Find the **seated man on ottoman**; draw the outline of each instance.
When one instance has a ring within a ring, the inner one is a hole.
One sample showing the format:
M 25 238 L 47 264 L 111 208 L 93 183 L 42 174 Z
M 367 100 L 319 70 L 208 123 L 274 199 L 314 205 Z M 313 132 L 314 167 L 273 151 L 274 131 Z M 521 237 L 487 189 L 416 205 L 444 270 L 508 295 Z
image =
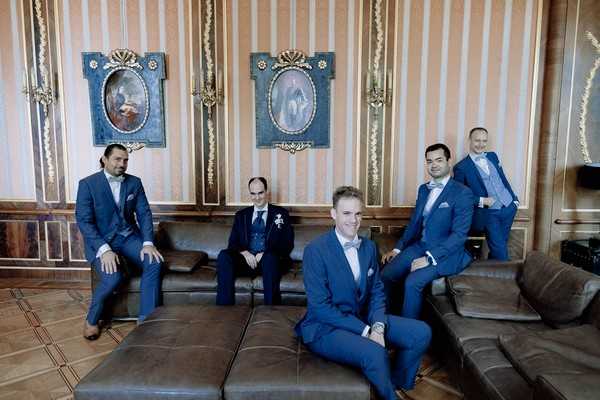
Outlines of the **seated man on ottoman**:
M 335 222 L 335 228 L 311 242 L 305 249 L 303 259 L 304 281 L 308 303 L 306 315 L 296 325 L 297 334 L 310 350 L 327 359 L 361 369 L 363 373 L 374 386 L 379 395 L 386 400 L 397 399 L 396 388 L 412 389 L 421 359 L 430 342 L 431 331 L 428 325 L 421 321 L 394 316 L 386 314 L 384 289 L 380 276 L 377 251 L 374 242 L 357 235 L 362 216 L 363 200 L 362 192 L 354 187 L 344 186 L 335 190 L 331 215 Z M 391 370 L 386 341 L 398 349 L 394 366 Z

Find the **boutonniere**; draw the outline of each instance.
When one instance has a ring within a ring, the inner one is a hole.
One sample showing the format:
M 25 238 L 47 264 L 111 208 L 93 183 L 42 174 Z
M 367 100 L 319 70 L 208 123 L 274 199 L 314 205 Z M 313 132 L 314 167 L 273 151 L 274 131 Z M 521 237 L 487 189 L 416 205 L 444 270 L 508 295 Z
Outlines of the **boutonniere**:
M 285 224 L 281 214 L 276 214 L 276 220 L 275 218 L 274 222 L 277 226 L 278 229 L 281 229 L 281 225 Z

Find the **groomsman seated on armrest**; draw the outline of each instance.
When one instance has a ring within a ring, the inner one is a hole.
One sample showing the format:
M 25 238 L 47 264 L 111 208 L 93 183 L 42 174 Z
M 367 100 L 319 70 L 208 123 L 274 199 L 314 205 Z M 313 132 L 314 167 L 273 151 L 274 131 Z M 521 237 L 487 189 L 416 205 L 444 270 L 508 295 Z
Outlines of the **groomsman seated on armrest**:
M 382 262 L 386 264 L 382 273 L 382 279 L 385 285 L 389 306 L 393 309 L 402 296 L 398 286 L 403 285 L 404 291 L 404 298 L 400 315 L 407 318 L 419 318 L 421 307 L 423 290 L 428 283 L 442 276 L 457 274 L 471 262 L 472 258 L 464 248 L 470 226 L 473 212 L 473 196 L 471 190 L 450 177 L 450 151 L 446 145 L 438 143 L 428 147 L 425 152 L 427 170 L 432 179 L 429 183 L 422 184 L 419 188 L 416 205 L 407 228 L 393 250 L 383 255 Z

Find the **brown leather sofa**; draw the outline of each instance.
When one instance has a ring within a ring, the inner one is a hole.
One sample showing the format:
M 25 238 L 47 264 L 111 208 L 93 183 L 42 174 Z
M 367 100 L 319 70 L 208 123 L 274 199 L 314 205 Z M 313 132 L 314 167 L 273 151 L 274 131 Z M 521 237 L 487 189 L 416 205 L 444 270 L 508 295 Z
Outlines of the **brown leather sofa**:
M 161 291 L 163 305 L 197 304 L 202 305 L 215 304 L 217 287 L 216 262 L 219 252 L 227 246 L 231 225 L 218 223 L 186 222 L 177 222 L 167 221 L 159 223 L 155 237 L 156 244 L 165 259 Z M 331 226 L 299 225 L 294 227 L 295 237 L 294 248 L 290 256 L 293 263 L 289 271 L 282 276 L 280 285 L 283 305 L 291 305 L 302 306 L 306 304 L 305 293 L 301 266 L 304 247 L 313 239 L 332 228 Z M 105 319 L 124 319 L 137 317 L 139 306 L 140 279 L 139 272 L 128 267 L 123 260 L 124 280 L 117 293 L 105 307 Z M 263 304 L 262 277 L 255 278 L 241 277 L 236 280 L 236 304 L 253 306 Z M 98 276 L 92 271 L 92 289 L 98 284 Z M 362 229 L 360 234 L 367 237 L 371 235 L 369 229 Z
M 424 306 L 424 316 L 434 332 L 434 346 L 450 360 L 451 374 L 462 389 L 467 399 L 500 399 L 504 400 L 527 399 L 597 399 L 600 395 L 600 277 L 550 258 L 539 252 L 530 252 L 524 261 L 502 262 L 487 261 L 474 263 L 460 274 L 435 287 L 434 293 L 427 296 Z

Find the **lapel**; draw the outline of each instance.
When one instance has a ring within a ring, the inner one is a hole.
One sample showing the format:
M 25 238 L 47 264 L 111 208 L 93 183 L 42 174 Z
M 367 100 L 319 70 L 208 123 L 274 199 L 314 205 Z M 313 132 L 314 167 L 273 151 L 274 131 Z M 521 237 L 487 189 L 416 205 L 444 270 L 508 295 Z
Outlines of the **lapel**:
M 118 207 L 116 203 L 115 202 L 110 185 L 104 173 L 104 170 L 101 170 L 101 171 L 97 173 L 97 178 L 99 182 L 99 186 L 106 199 L 105 201 L 113 205 L 115 210 L 118 212 Z
M 428 188 L 426 184 L 421 185 L 423 186 L 424 195 L 420 197 L 423 200 L 417 202 L 415 212 L 418 217 L 419 215 L 419 220 L 423 219 L 423 214 L 425 206 L 427 203 L 428 197 L 431 190 Z
M 270 234 L 274 224 L 274 219 L 276 212 L 271 204 L 268 204 L 268 208 L 266 224 L 266 234 L 265 241 L 268 242 Z
M 122 212 L 123 217 L 125 213 L 125 208 L 127 192 L 128 192 L 127 187 L 129 179 L 128 180 L 127 175 L 125 175 L 125 179 L 121 182 L 119 200 L 119 211 Z
M 360 239 L 362 240 L 360 248 L 358 250 L 358 255 L 360 270 L 360 281 L 359 285 L 360 289 L 359 293 L 361 302 L 364 298 L 367 290 L 366 286 L 368 278 L 369 260 L 370 262 L 368 251 L 367 253 L 366 245 L 363 244 L 365 239 L 361 237 Z
M 254 206 L 249 206 L 246 210 L 245 214 L 243 215 L 244 225 L 244 232 L 246 244 L 247 246 L 250 242 L 249 239 L 251 226 L 252 222 L 252 218 L 254 210 Z
M 432 206 L 431 210 L 429 214 L 429 218 L 431 218 L 432 214 L 436 211 L 441 203 L 447 198 L 449 194 L 453 189 L 453 180 L 452 178 L 448 180 L 448 181 L 444 188 Z
M 473 171 L 476 177 L 476 178 L 486 194 L 487 196 L 487 190 L 485 186 L 484 182 L 481 176 L 481 173 L 479 169 L 470 156 L 471 155 L 467 155 L 467 161 L 472 168 Z M 489 158 L 488 161 L 489 163 Z
M 329 246 L 333 253 L 334 259 L 341 260 L 341 268 L 340 275 L 344 277 L 343 279 L 346 283 L 347 286 L 351 288 L 354 292 L 355 298 L 358 298 L 356 291 L 358 289 L 356 284 L 354 280 L 354 276 L 351 269 L 342 246 L 339 241 L 335 232 L 335 227 L 330 231 L 329 238 Z M 340 264 L 334 262 L 333 265 L 340 265 Z

